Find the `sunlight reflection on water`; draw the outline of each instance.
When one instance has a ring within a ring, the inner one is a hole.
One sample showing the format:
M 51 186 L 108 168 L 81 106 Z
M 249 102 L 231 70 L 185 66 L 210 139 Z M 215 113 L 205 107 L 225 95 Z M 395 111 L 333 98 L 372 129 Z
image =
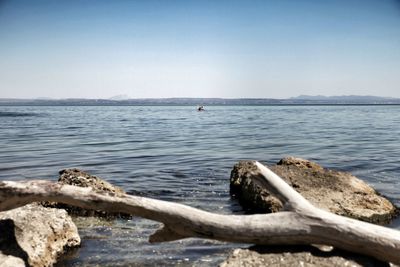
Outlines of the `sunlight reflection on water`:
M 182 203 L 207 210 L 222 213 L 241 212 L 240 206 L 229 197 L 229 177 L 232 166 L 238 161 L 244 159 L 254 159 L 272 164 L 284 156 L 291 155 L 313 160 L 327 167 L 351 172 L 400 205 L 400 163 L 400 106 L 208 106 L 205 112 L 196 112 L 195 107 L 182 106 L 104 107 L 0 107 L 0 180 L 18 180 L 32 178 L 57 179 L 59 169 L 77 167 L 99 176 L 131 193 Z M 112 266 L 121 262 L 132 265 L 190 265 L 197 264 L 214 265 L 225 257 L 227 251 L 236 245 L 193 239 L 172 244 L 148 244 L 147 237 L 159 224 L 136 218 L 130 221 L 97 222 L 94 227 L 82 225 L 80 229 L 84 245 L 61 264 L 72 265 L 93 265 Z M 400 221 L 395 221 L 392 226 L 400 229 Z

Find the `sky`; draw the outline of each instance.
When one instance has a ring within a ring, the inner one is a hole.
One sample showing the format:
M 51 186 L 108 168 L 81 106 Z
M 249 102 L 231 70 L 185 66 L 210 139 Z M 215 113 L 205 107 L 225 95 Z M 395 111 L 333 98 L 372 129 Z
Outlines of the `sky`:
M 117 95 L 126 95 L 133 98 L 199 97 L 244 98 L 286 98 L 301 95 L 369 95 L 393 97 L 400 97 L 400 1 L 386 0 L 343 1 L 339 0 L 310 1 L 295 0 L 231 1 L 181 1 L 73 0 L 69 1 L 55 0 L 0 0 L 0 98 L 107 98 Z

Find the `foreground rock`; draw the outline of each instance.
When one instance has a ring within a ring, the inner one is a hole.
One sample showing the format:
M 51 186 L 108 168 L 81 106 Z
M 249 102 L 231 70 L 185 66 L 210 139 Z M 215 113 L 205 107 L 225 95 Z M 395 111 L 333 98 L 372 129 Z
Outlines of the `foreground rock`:
M 126 193 L 122 189 L 109 183 L 101 178 L 87 173 L 78 169 L 75 168 L 71 169 L 64 169 L 59 172 L 60 176 L 58 182 L 58 183 L 72 185 L 82 187 L 91 187 L 94 191 L 98 192 L 107 193 L 113 194 L 117 196 Z M 112 217 L 132 217 L 128 214 L 116 213 L 110 213 L 98 210 L 89 210 L 60 203 L 51 202 L 41 203 L 47 207 L 53 207 L 67 210 L 69 214 L 81 216 L 87 216 Z
M 398 214 L 397 208 L 389 201 L 376 193 L 374 189 L 351 174 L 327 169 L 313 162 L 298 158 L 289 157 L 281 160 L 277 165 L 268 167 L 282 178 L 304 197 L 316 206 L 337 214 L 369 222 L 383 224 L 387 223 Z M 336 249 L 330 252 L 324 252 L 313 247 L 295 246 L 291 247 L 256 247 L 249 249 L 236 249 L 221 266 L 225 267 L 248 266 L 366 266 L 388 266 L 390 265 L 366 256 L 348 253 Z M 277 212 L 282 208 L 282 204 L 266 190 L 255 185 L 250 178 L 255 166 L 248 161 L 242 161 L 235 165 L 231 173 L 231 194 L 236 196 L 243 207 L 248 211 L 260 213 Z
M 359 179 L 348 173 L 326 169 L 316 163 L 302 159 L 290 157 L 283 159 L 275 166 L 269 168 L 282 178 L 303 196 L 313 204 L 318 207 L 337 214 L 369 222 L 383 224 L 390 222 L 392 218 L 396 216 L 397 210 L 395 206 L 388 200 L 377 194 L 375 190 Z M 263 213 L 279 211 L 282 207 L 281 203 L 274 197 L 269 194 L 266 190 L 254 185 L 250 178 L 253 165 L 247 161 L 242 161 L 235 165 L 231 174 L 231 193 L 237 197 L 244 208 L 251 212 Z
M 63 253 L 68 248 L 80 245 L 80 238 L 78 234 L 77 228 L 65 210 L 46 208 L 36 204 L 31 204 L 19 208 L 4 212 L 0 212 L 0 266 L 52 266 L 56 261 L 57 257 Z
M 286 247 L 253 247 L 249 249 L 237 249 L 233 251 L 226 261 L 221 264 L 220 267 L 249 267 L 274 266 L 278 267 L 287 266 L 327 267 L 337 266 L 336 267 L 348 266 L 357 267 L 361 266 L 368 267 L 379 267 L 390 266 L 389 264 L 363 255 L 353 254 L 344 251 L 336 250 L 328 252 L 323 252 L 316 248 L 309 246 L 290 246 Z

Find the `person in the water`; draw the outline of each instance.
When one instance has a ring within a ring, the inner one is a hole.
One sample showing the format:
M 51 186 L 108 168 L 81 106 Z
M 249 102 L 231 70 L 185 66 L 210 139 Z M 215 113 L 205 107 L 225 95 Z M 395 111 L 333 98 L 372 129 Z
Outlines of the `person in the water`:
M 200 111 L 204 111 L 204 106 L 200 105 L 201 106 L 198 106 L 197 110 Z

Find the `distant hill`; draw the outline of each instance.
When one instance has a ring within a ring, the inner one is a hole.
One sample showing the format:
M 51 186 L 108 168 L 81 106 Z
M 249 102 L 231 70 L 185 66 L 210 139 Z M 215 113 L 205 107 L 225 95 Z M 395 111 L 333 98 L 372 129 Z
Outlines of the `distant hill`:
M 325 96 L 319 95 L 315 96 L 305 95 L 301 95 L 299 96 L 290 98 L 290 99 L 303 100 L 308 100 L 325 101 L 329 100 L 334 101 L 386 101 L 395 100 L 396 98 L 385 97 L 371 96 L 346 95 L 338 96 Z
M 387 97 L 371 96 L 345 95 L 339 96 L 325 96 L 319 95 L 315 96 L 303 95 L 298 96 L 290 98 L 290 100 L 301 102 L 309 103 L 313 102 L 314 103 L 339 104 L 396 104 L 400 103 L 400 99 L 396 98 Z
M 116 101 L 123 100 L 127 100 L 131 98 L 127 95 L 123 94 L 124 95 L 117 95 L 109 98 L 109 100 L 118 100 Z
M 32 99 L 0 99 L 0 105 L 55 105 L 66 106 L 71 105 L 75 106 L 84 105 L 107 105 L 111 106 L 116 105 L 195 105 L 254 105 L 279 104 L 283 104 L 281 100 L 275 99 L 257 99 L 253 98 L 249 99 L 234 99 L 212 98 L 148 98 L 144 99 L 124 99 L 120 100 L 110 99 L 62 99 L 54 100 Z
M 157 98 L 135 99 L 126 99 L 127 96 L 116 96 L 109 99 L 83 99 L 79 98 L 59 99 L 48 99 L 44 98 L 38 99 L 18 99 L 6 98 L 0 99 L 0 105 L 20 105 L 49 106 L 95 106 L 100 105 L 104 106 L 137 105 L 216 105 L 369 105 L 373 104 L 380 105 L 387 104 L 400 105 L 400 98 L 394 98 L 371 96 L 357 96 L 353 95 L 345 96 L 317 96 L 299 95 L 301 96 L 284 99 L 260 98 L 239 98 L 235 99 L 219 98 Z

